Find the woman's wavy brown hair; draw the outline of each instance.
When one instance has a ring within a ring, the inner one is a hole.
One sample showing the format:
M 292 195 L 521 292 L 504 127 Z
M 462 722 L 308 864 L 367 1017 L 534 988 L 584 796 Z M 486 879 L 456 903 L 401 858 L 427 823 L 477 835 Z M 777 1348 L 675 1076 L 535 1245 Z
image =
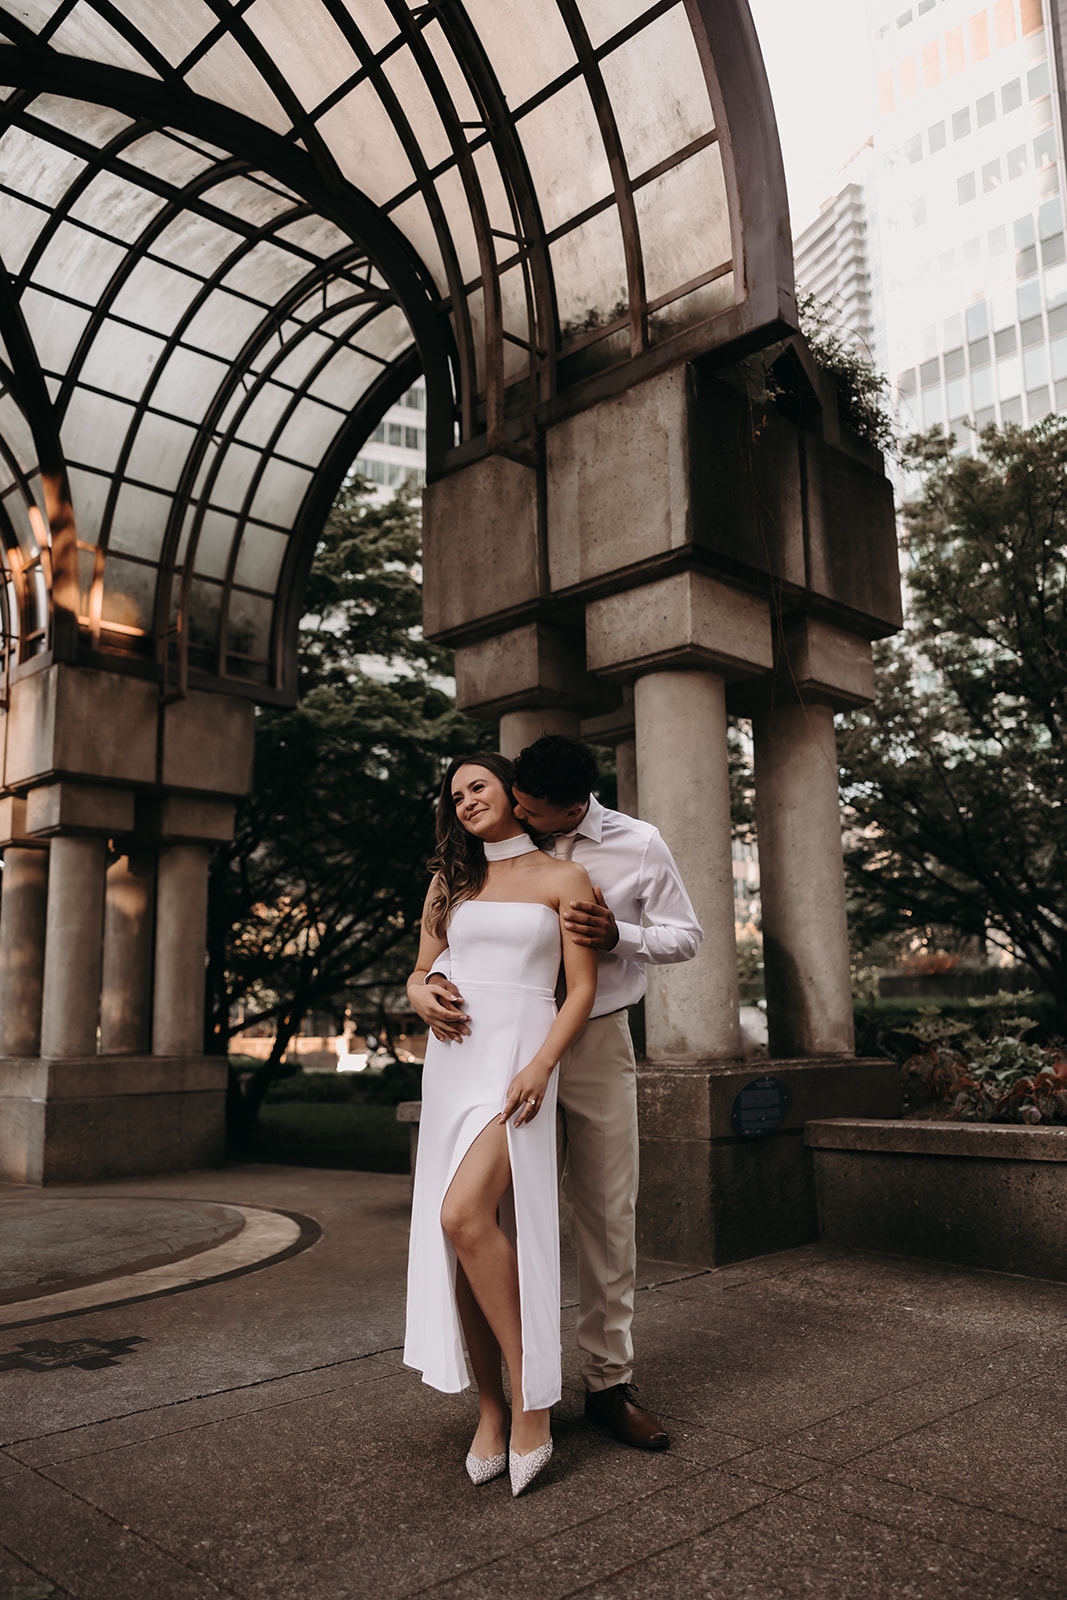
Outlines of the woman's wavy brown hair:
M 424 918 L 427 930 L 437 938 L 444 935 L 454 908 L 462 901 L 476 897 L 484 886 L 488 868 L 481 840 L 469 832 L 459 820 L 452 798 L 452 788 L 456 773 L 465 765 L 481 766 L 498 778 L 504 788 L 511 806 L 515 803 L 512 788 L 513 762 L 496 752 L 480 752 L 455 758 L 446 772 L 439 795 L 436 817 L 436 849 L 427 866 L 434 873 Z

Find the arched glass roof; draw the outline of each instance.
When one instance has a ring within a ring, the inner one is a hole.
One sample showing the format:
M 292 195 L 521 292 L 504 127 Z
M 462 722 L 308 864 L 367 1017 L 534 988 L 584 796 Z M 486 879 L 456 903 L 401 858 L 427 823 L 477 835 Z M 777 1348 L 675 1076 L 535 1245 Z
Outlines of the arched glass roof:
M 427 380 L 428 473 L 432 477 L 492 449 L 527 449 L 550 422 L 677 360 L 768 339 L 793 317 L 788 217 L 774 122 L 745 0 L 223 0 L 0 0 L 0 535 L 7 575 L 0 619 L 13 670 L 48 653 L 160 673 L 179 690 L 186 681 L 269 696 L 290 689 L 294 611 L 317 529 L 348 464 L 383 412 L 422 370 Z

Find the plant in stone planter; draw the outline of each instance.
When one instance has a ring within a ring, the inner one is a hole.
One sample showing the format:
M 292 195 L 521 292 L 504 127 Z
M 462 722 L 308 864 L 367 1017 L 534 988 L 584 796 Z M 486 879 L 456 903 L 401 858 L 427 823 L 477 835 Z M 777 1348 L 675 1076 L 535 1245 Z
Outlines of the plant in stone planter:
M 1056 1044 L 1043 1046 L 1025 1041 L 1021 1036 L 1038 1026 L 1032 1019 L 1017 1014 L 1018 1005 L 1030 997 L 1025 991 L 1014 997 L 1003 993 L 971 1004 L 976 1010 L 1016 1012 L 985 1038 L 964 1018 L 941 1017 L 934 1008 L 916 1028 L 924 1047 L 907 1061 L 902 1070 L 905 1111 L 913 1111 L 930 1104 L 944 1105 L 943 1115 L 950 1120 L 1025 1124 L 1067 1123 L 1067 1052 Z

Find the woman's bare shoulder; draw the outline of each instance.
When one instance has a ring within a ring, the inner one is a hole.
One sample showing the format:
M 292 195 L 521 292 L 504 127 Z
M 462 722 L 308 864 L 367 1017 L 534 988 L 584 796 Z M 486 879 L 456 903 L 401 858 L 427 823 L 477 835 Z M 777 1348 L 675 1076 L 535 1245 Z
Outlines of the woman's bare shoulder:
M 555 861 L 553 864 L 557 870 L 560 894 L 568 898 L 591 898 L 591 880 L 585 867 L 574 861 Z

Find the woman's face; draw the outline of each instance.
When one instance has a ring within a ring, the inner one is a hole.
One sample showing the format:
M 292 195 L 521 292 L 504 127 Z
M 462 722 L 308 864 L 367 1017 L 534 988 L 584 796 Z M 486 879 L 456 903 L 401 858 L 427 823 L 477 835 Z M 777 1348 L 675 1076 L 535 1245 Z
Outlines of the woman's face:
M 458 820 L 465 829 L 478 837 L 495 839 L 502 826 L 505 832 L 500 837 L 509 836 L 517 830 L 507 793 L 501 781 L 487 769 L 475 764 L 465 764 L 458 769 L 452 781 L 452 800 Z

